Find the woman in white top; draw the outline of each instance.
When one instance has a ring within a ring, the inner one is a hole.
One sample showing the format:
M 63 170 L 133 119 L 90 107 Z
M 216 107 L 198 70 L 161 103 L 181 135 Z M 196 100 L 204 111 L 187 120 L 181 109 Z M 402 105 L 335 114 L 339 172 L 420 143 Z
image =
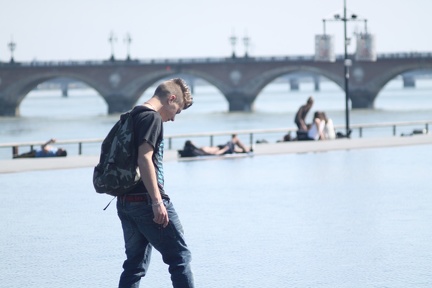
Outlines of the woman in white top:
M 325 139 L 324 130 L 326 122 L 326 121 L 323 114 L 319 112 L 315 112 L 314 115 L 314 119 L 312 124 L 309 130 L 308 131 L 308 136 L 309 140 L 321 140 Z
M 336 135 L 335 130 L 332 120 L 333 119 L 328 118 L 327 120 L 326 118 L 326 124 L 324 130 L 324 134 L 326 139 L 331 140 L 332 140 L 336 139 Z

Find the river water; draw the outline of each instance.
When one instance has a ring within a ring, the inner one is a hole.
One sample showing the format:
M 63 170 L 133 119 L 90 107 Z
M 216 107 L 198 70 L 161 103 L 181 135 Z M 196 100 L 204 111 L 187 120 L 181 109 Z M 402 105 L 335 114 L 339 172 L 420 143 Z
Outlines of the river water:
M 308 96 L 313 94 L 315 103 L 307 118 L 310 123 L 314 111 L 318 110 L 326 112 L 336 125 L 345 126 L 345 96 L 343 91 L 332 82 L 321 82 L 321 92 L 315 92 L 312 83 L 302 83 L 300 91 L 291 92 L 287 83 L 275 83 L 266 87 L 256 100 L 254 113 L 227 113 L 228 104 L 219 91 L 210 86 L 196 86 L 194 96 L 195 102 L 193 106 L 179 115 L 174 123 L 166 123 L 165 134 L 170 135 L 186 133 L 222 131 L 249 129 L 294 128 L 294 115 L 299 106 L 305 103 Z M 61 97 L 61 91 L 33 91 L 25 98 L 20 107 L 21 117 L 0 117 L 0 143 L 13 142 L 44 141 L 51 138 L 56 138 L 60 140 L 98 138 L 103 138 L 118 118 L 118 115 L 107 115 L 107 106 L 95 90 L 87 89 L 85 90 L 70 90 L 69 97 Z M 404 89 L 401 81 L 396 79 L 388 84 L 377 98 L 374 110 L 351 110 L 350 115 L 350 124 L 428 120 L 432 119 L 432 79 L 418 79 L 416 89 Z M 391 127 L 363 131 L 363 137 L 392 135 Z M 97 154 L 100 146 L 86 144 L 83 149 L 85 154 Z M 283 134 L 259 135 L 271 143 L 283 138 Z M 0 159 L 11 159 L 11 149 L 0 148 Z M 153 87 L 145 92 L 138 103 L 142 103 L 151 96 L 154 91 Z M 77 145 L 65 146 L 70 156 L 78 153 Z M 406 127 L 397 133 L 410 133 L 414 129 L 423 129 L 423 125 L 416 127 Z M 198 145 L 209 145 L 208 138 L 193 139 Z M 215 138 L 215 144 L 226 143 L 226 137 Z M 172 144 L 180 149 L 185 140 Z M 248 135 L 239 137 L 244 141 L 248 141 Z M 353 131 L 353 137 L 358 137 L 359 132 Z M 20 149 L 28 150 L 27 146 Z
M 256 157 L 240 159 L 165 163 L 166 188 L 182 220 L 188 242 L 193 254 L 193 266 L 197 287 L 432 287 L 432 281 L 432 221 L 432 187 L 430 175 L 432 152 L 430 144 L 419 146 Z M 105 211 L 101 210 L 112 198 L 95 193 L 91 183 L 92 168 L 0 174 L 1 192 L 0 212 L 2 217 L 0 224 L 0 287 L 116 287 L 124 257 L 121 227 L 113 204 Z M 312 92 L 316 99 L 316 110 L 326 110 L 336 124 L 344 124 L 343 93 L 330 86 L 326 92 L 316 93 L 312 91 L 289 92 L 288 87 L 270 87 L 256 102 L 257 113 L 225 113 L 226 105 L 209 87 L 196 88 L 196 105 L 181 114 L 175 122 L 166 124 L 166 134 L 240 129 L 291 127 L 294 111 Z M 64 139 L 103 137 L 117 117 L 105 115 L 106 106 L 96 97 L 75 90 L 68 99 L 59 98 L 59 92 L 35 92 L 22 103 L 22 117 L 1 119 L 1 142 L 43 140 L 53 137 Z M 381 94 L 376 104 L 379 109 L 372 111 L 352 111 L 352 123 L 424 120 L 432 117 L 432 85 L 426 81 L 413 90 L 401 89 L 396 81 Z M 140 287 L 170 288 L 169 274 L 158 253 L 154 253 L 149 273 Z

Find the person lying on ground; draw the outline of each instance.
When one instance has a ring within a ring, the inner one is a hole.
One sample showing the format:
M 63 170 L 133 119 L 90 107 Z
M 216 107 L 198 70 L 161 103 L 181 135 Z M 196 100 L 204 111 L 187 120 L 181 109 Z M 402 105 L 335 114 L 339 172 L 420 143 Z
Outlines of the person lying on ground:
M 296 140 L 297 139 L 293 139 L 291 136 L 291 132 L 288 132 L 288 133 L 284 135 L 282 140 L 277 140 L 276 142 L 278 143 L 283 142 L 287 142 Z
M 239 139 L 236 134 L 233 134 L 230 141 L 225 144 L 216 146 L 208 146 L 198 147 L 191 142 L 193 141 L 187 140 L 185 143 L 183 150 L 178 151 L 182 157 L 192 157 L 196 156 L 217 155 L 221 155 L 237 153 L 246 153 L 254 151 L 250 148 L 247 148 Z
M 237 136 L 236 134 L 232 134 L 230 142 L 229 140 L 225 145 L 220 145 L 216 147 L 220 149 L 216 151 L 215 152 L 216 155 L 230 154 L 237 153 L 245 153 L 252 152 L 252 148 L 247 148 L 240 140 Z
M 50 157 L 63 157 L 67 156 L 67 152 L 66 150 L 62 148 L 58 148 L 54 146 L 50 145 L 56 142 L 56 139 L 53 138 L 49 140 L 46 143 L 42 144 L 40 149 L 35 149 L 25 153 L 21 154 L 17 154 L 12 157 L 15 158 L 31 158 Z

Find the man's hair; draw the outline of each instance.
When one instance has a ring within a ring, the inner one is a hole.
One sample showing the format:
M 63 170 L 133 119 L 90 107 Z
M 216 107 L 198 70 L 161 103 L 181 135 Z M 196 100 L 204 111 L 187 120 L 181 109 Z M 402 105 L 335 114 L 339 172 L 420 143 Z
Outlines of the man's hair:
M 57 156 L 63 156 L 63 157 L 67 156 L 67 151 L 61 148 L 59 148 L 56 153 Z
M 184 80 L 180 78 L 175 78 L 163 82 L 156 88 L 155 95 L 161 98 L 165 98 L 171 95 L 177 95 L 176 102 L 183 105 L 182 111 L 188 108 L 193 104 L 193 98 L 191 94 L 188 86 Z

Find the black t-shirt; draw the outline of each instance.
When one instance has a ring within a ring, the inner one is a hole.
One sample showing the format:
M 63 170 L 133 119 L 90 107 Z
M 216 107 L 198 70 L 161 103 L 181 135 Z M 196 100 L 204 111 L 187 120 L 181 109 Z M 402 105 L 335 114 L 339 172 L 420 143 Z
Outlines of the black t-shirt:
M 132 113 L 136 113 L 134 116 L 134 131 L 135 147 L 138 152 L 138 147 L 145 142 L 149 144 L 154 148 L 153 159 L 153 164 L 155 168 L 159 190 L 163 198 L 168 198 L 164 190 L 163 156 L 164 145 L 163 136 L 163 122 L 159 113 L 144 106 L 138 106 L 134 108 Z M 142 181 L 129 193 L 132 194 L 137 194 L 148 193 Z
M 294 119 L 295 123 L 300 123 L 300 122 L 305 120 L 306 116 L 310 109 L 311 108 L 306 106 L 308 105 L 302 105 L 297 112 Z

